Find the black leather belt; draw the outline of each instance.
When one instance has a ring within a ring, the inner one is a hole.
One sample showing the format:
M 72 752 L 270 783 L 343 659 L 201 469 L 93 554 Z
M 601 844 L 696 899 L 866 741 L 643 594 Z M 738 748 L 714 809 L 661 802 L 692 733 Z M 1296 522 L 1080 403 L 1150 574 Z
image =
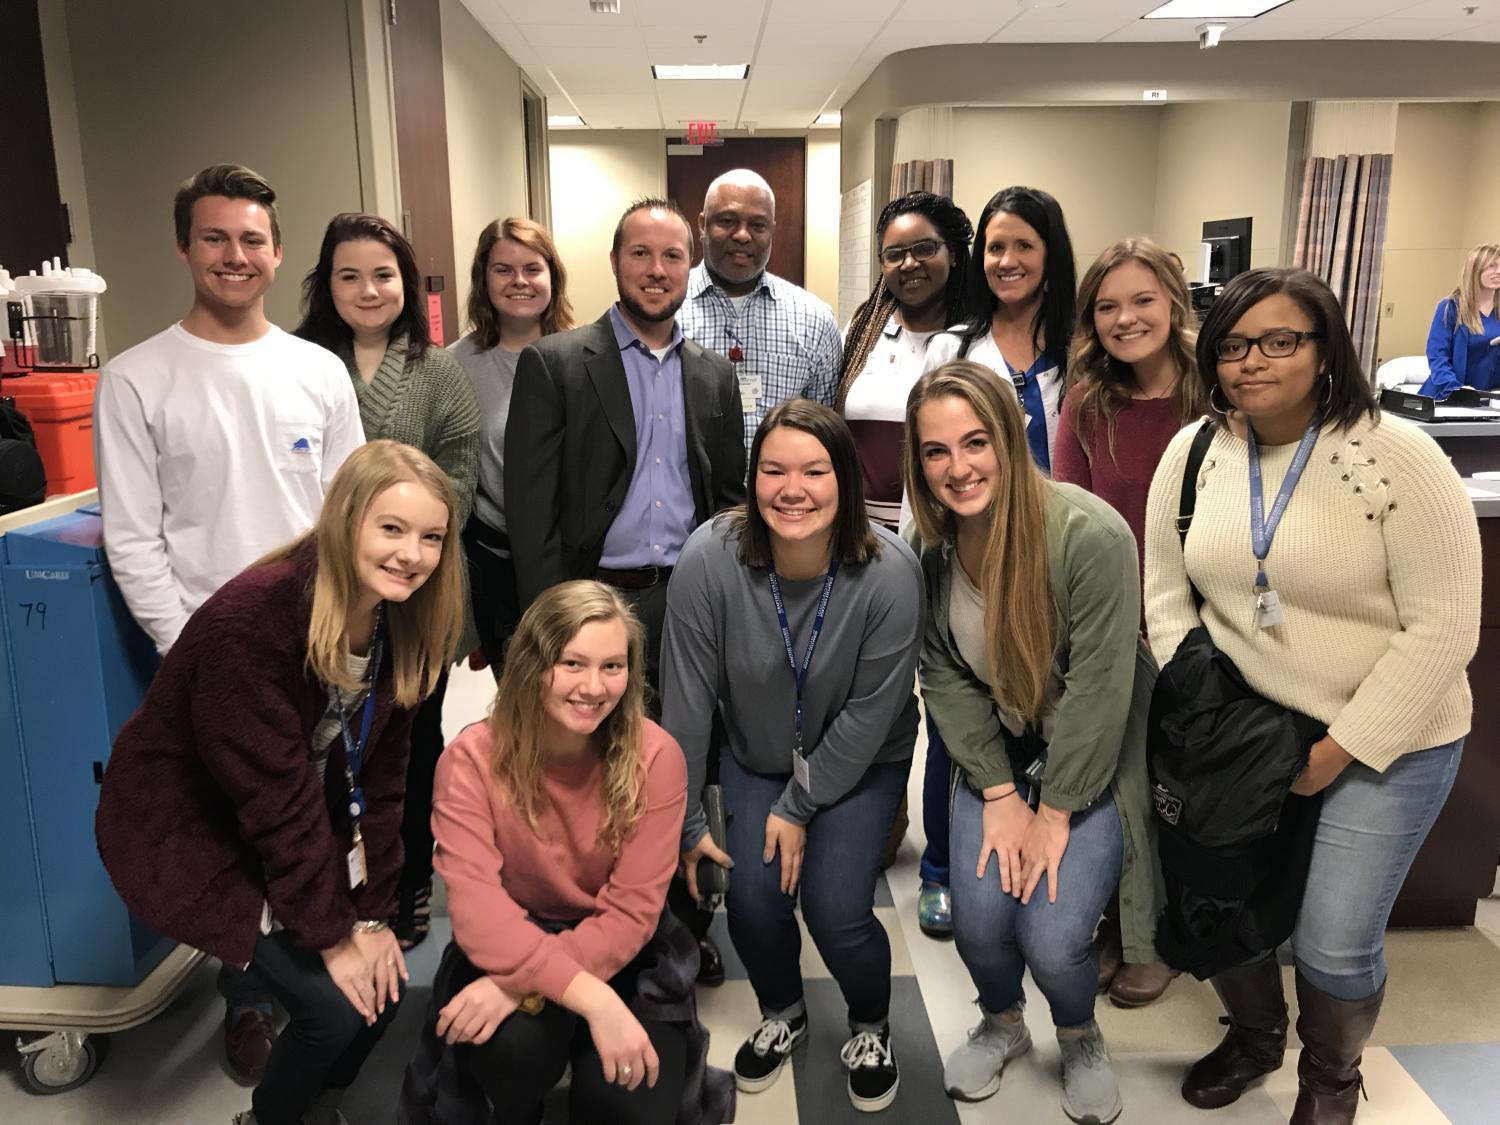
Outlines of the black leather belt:
M 666 583 L 670 578 L 673 567 L 647 567 L 628 569 L 610 569 L 601 567 L 595 571 L 594 578 L 606 584 L 623 589 L 645 589 Z

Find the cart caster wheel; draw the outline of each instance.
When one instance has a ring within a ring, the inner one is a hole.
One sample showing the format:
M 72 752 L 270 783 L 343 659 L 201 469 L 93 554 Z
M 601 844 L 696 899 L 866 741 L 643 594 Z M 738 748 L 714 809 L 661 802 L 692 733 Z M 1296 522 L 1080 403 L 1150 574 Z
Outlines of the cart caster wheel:
M 17 1046 L 21 1053 L 22 1075 L 27 1088 L 33 1093 L 41 1095 L 57 1094 L 80 1087 L 93 1077 L 106 1053 L 107 1039 L 91 1038 L 81 1032 L 56 1032 Z

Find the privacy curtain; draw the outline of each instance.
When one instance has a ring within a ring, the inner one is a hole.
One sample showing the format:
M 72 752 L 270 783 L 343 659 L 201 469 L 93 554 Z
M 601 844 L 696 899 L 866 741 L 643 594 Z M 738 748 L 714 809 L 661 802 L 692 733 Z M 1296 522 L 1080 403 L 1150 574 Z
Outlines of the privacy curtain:
M 1366 372 L 1373 372 L 1376 352 L 1383 255 L 1390 191 L 1392 157 L 1390 153 L 1308 158 L 1305 174 L 1293 264 L 1312 271 L 1325 280 L 1341 302 L 1357 353 Z
M 926 191 L 951 199 L 953 187 L 953 173 L 954 163 L 952 159 L 935 159 L 931 160 L 913 160 L 893 165 L 891 172 L 890 199 L 896 199 L 912 191 Z

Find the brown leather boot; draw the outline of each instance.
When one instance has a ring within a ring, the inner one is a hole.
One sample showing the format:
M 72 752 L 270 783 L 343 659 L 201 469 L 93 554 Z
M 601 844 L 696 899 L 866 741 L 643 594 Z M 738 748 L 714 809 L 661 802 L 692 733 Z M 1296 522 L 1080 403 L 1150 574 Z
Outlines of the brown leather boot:
M 1291 1119 L 1292 1125 L 1348 1125 L 1354 1121 L 1363 1084 L 1359 1067 L 1364 1049 L 1376 1023 L 1383 1002 L 1384 986 L 1368 997 L 1354 1001 L 1336 999 L 1317 988 L 1297 973 L 1296 982 L 1299 1011 L 1297 1027 L 1303 1045 L 1298 1064 L 1299 1093 Z
M 1215 1109 L 1235 1102 L 1253 1081 L 1281 1067 L 1284 1057 L 1288 1016 L 1279 964 L 1273 956 L 1249 965 L 1238 966 L 1213 976 L 1210 981 L 1229 1015 L 1223 1021 L 1229 1028 L 1219 1046 L 1191 1066 L 1181 1087 L 1183 1099 L 1198 1108 Z
M 1123 1008 L 1134 1008 L 1146 1006 L 1158 1000 L 1179 972 L 1158 961 L 1141 963 L 1125 962 L 1115 975 L 1108 991 L 1109 998 L 1115 1006 Z

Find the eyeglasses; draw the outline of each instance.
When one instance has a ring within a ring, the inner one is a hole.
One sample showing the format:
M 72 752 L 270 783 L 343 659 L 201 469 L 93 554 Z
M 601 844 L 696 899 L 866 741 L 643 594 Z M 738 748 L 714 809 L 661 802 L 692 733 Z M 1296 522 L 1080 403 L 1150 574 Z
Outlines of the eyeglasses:
M 909 253 L 915 262 L 921 263 L 932 259 L 945 246 L 941 241 L 924 239 L 904 247 L 899 246 L 887 247 L 880 252 L 880 260 L 887 266 L 901 266 Z
M 1238 336 L 1227 336 L 1216 342 L 1215 353 L 1219 362 L 1233 362 L 1245 358 L 1253 345 L 1259 348 L 1263 356 L 1270 358 L 1282 358 L 1293 355 L 1304 340 L 1324 338 L 1325 333 L 1313 331 L 1298 331 L 1287 329 L 1277 329 L 1253 338 Z

